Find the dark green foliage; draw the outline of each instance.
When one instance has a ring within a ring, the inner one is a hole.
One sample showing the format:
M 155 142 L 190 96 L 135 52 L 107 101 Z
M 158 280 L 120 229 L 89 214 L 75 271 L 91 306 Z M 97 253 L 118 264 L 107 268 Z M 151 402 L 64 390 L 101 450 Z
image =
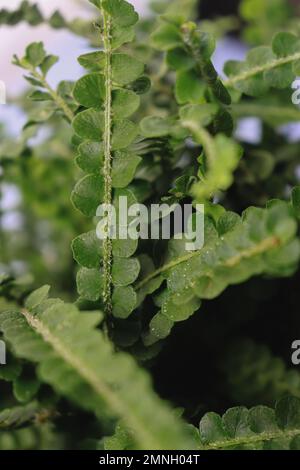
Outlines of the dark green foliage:
M 295 369 L 287 369 L 283 360 L 278 357 L 272 355 L 268 348 L 250 341 L 244 341 L 234 345 L 229 350 L 223 366 L 228 386 L 228 392 L 237 403 L 251 404 L 259 402 L 263 404 L 268 404 L 273 405 L 277 399 L 285 395 L 292 395 L 300 398 L 300 377 L 299 372 Z

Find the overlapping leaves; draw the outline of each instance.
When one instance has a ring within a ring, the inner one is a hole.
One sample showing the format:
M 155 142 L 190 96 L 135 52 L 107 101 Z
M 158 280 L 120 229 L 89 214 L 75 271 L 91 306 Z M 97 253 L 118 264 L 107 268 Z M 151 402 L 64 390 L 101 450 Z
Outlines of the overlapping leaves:
M 73 204 L 86 216 L 94 217 L 101 203 L 116 200 L 120 196 L 128 197 L 133 204 L 136 200 L 131 192 L 121 190 L 129 185 L 133 179 L 141 158 L 129 148 L 138 135 L 138 126 L 129 118 L 139 108 L 140 96 L 132 90 L 132 84 L 142 77 L 145 65 L 132 56 L 114 51 L 121 45 L 121 40 L 135 24 L 138 18 L 132 6 L 123 0 L 116 2 L 107 1 L 101 2 L 95 1 L 91 2 L 109 17 L 113 26 L 107 39 L 113 52 L 94 52 L 80 57 L 79 62 L 92 72 L 79 79 L 74 88 L 74 96 L 81 107 L 87 108 L 78 113 L 73 121 L 73 128 L 76 134 L 81 140 L 78 150 L 77 164 L 87 175 L 77 183 L 72 195 Z M 85 299 L 95 301 L 100 299 L 105 284 L 112 282 L 114 289 L 112 300 L 114 314 L 118 317 L 127 317 L 136 306 L 136 295 L 131 285 L 137 278 L 140 268 L 138 260 L 131 257 L 137 247 L 137 242 L 133 240 L 113 240 L 109 263 L 101 267 L 103 257 L 107 256 L 107 243 L 96 238 L 96 233 L 90 232 L 75 239 L 73 243 L 74 256 L 81 266 L 77 279 L 79 294 Z M 103 143 L 108 141 L 109 136 L 109 148 Z M 110 264 L 111 272 L 107 271 Z M 114 196 L 111 190 L 116 190 Z
M 113 352 L 113 347 L 100 331 L 95 329 L 102 317 L 101 312 L 79 312 L 76 307 L 55 299 L 47 299 L 47 288 L 41 288 L 30 296 L 26 303 L 26 309 L 19 311 L 2 313 L 0 317 L 0 328 L 11 345 L 16 356 L 38 364 L 38 373 L 41 380 L 49 384 L 60 394 L 65 396 L 82 408 L 103 416 L 104 413 L 124 418 L 127 426 L 133 430 L 137 447 L 151 449 L 189 448 L 189 441 L 180 423 L 160 400 L 151 389 L 148 375 L 136 365 L 131 357 L 121 353 L 117 354 Z M 145 399 L 148 404 L 145 408 Z
M 245 62 L 231 61 L 227 62 L 224 70 L 229 79 L 224 83 L 228 86 L 233 87 L 245 94 L 256 97 L 265 94 L 271 88 L 276 88 L 281 89 L 289 87 L 299 72 L 300 48 L 300 41 L 298 37 L 291 33 L 283 33 L 275 34 L 271 47 L 265 46 L 260 46 L 249 51 Z
M 238 407 L 229 409 L 222 417 L 215 413 L 207 413 L 202 419 L 199 426 L 200 434 L 200 449 L 217 450 L 298 450 L 300 443 L 300 400 L 294 397 L 287 397 L 280 400 L 276 405 L 275 410 L 264 406 L 257 406 L 249 410 L 244 407 Z
M 158 269 L 148 272 L 138 283 L 136 287 L 141 300 L 147 295 L 156 291 L 166 280 L 167 288 L 156 297 L 155 303 L 160 309 L 159 313 L 154 316 L 150 323 L 150 329 L 144 338 L 145 343 L 149 345 L 169 335 L 174 323 L 185 320 L 199 309 L 202 299 L 212 299 L 221 294 L 228 285 L 241 283 L 253 276 L 265 273 L 275 276 L 291 275 L 297 267 L 300 255 L 300 245 L 296 237 L 297 227 L 293 210 L 288 204 L 279 201 L 273 203 L 266 209 L 250 208 L 244 212 L 241 218 L 236 214 L 230 212 L 219 215 L 216 224 L 209 218 L 205 218 L 205 243 L 203 249 L 188 253 L 185 248 L 185 240 L 174 240 L 169 243 L 169 254 L 164 265 Z

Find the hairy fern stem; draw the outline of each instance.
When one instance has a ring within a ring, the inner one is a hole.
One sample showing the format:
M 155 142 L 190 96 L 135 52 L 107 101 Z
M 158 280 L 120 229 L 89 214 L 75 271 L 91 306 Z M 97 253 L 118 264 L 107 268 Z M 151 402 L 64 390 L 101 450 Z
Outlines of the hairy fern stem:
M 268 237 L 260 242 L 259 244 L 244 250 L 240 253 L 224 261 L 223 266 L 228 267 L 233 267 L 237 265 L 244 259 L 250 258 L 253 256 L 263 253 L 279 246 L 280 246 L 280 242 L 278 238 L 274 237 Z M 137 284 L 135 288 L 137 291 L 144 287 L 152 280 L 161 274 L 177 266 L 182 263 L 191 259 L 198 255 L 199 255 L 200 251 L 193 251 L 170 262 L 162 266 L 156 270 L 151 273 Z
M 103 41 L 105 57 L 105 68 L 104 72 L 105 76 L 105 100 L 104 109 L 105 123 L 103 139 L 104 147 L 104 204 L 111 205 L 112 201 L 112 160 L 111 145 L 112 123 L 112 76 L 111 55 L 112 55 L 110 38 L 111 28 L 111 23 L 110 18 L 102 8 L 103 22 Z M 106 314 L 110 315 L 112 311 L 112 302 L 111 298 L 112 294 L 112 277 L 111 273 L 112 265 L 112 240 L 108 237 L 104 240 L 103 253 L 103 298 Z
M 231 447 L 246 445 L 250 445 L 257 444 L 273 440 L 282 439 L 291 439 L 300 435 L 300 429 L 292 429 L 290 430 L 281 430 L 270 432 L 263 432 L 257 435 L 248 436 L 242 437 L 237 437 L 230 439 L 220 441 L 211 443 L 200 447 L 201 450 L 223 450 L 228 449 L 229 451 Z
M 223 81 L 223 84 L 227 87 L 231 87 L 242 81 L 244 81 L 254 77 L 255 75 L 260 74 L 278 67 L 284 65 L 292 63 L 300 60 L 300 53 L 298 53 L 275 59 L 270 62 L 266 62 L 265 64 L 254 67 L 248 70 L 246 70 L 234 76 L 229 77 L 227 80 Z

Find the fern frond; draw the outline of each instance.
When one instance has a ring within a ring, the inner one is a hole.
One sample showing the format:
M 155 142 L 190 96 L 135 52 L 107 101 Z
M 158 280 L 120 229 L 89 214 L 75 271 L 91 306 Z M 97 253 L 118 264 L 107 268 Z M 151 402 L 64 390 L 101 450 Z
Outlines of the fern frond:
M 47 81 L 47 75 L 50 69 L 58 62 L 59 58 L 53 55 L 48 55 L 45 50 L 43 42 L 36 42 L 31 44 L 26 49 L 25 57 L 20 58 L 15 54 L 13 64 L 26 70 L 29 75 L 24 77 L 30 84 L 38 88 L 29 97 L 34 101 L 45 102 L 45 105 L 39 114 L 35 112 L 25 127 L 28 127 L 39 122 L 44 122 L 51 118 L 55 112 L 60 111 L 68 121 L 72 122 L 76 105 L 74 106 L 72 96 L 72 84 L 69 82 L 61 82 L 55 90 Z
M 117 52 L 121 45 L 134 39 L 127 32 L 133 32 L 139 17 L 132 6 L 124 0 L 116 2 L 107 1 L 91 1 L 101 13 L 102 19 L 101 39 L 104 50 L 80 56 L 78 61 L 91 72 L 79 79 L 74 87 L 74 97 L 84 110 L 78 113 L 73 121 L 73 128 L 81 144 L 78 148 L 77 164 L 88 175 L 78 182 L 72 194 L 72 201 L 76 208 L 89 217 L 94 217 L 100 204 L 117 207 L 119 196 L 124 196 L 131 205 L 137 202 L 133 193 L 127 188 L 134 178 L 137 167 L 142 159 L 136 154 L 132 146 L 138 134 L 138 126 L 129 119 L 140 106 L 140 95 L 144 92 L 143 87 L 135 86 L 139 79 L 143 81 L 144 64 L 132 56 Z M 77 280 L 79 294 L 85 299 L 102 302 L 105 313 L 120 318 L 127 318 L 136 306 L 136 295 L 131 285 L 137 278 L 140 268 L 138 260 L 132 257 L 137 248 L 137 240 L 112 240 L 109 234 L 111 223 L 108 216 L 104 221 L 106 233 L 102 241 L 92 232 L 77 238 L 73 243 L 74 256 L 81 266 Z M 129 271 L 131 276 L 120 286 L 120 278 Z M 91 265 L 86 259 L 91 251 L 95 254 Z
M 0 430 L 18 428 L 23 426 L 33 421 L 37 415 L 38 412 L 41 408 L 37 402 L 32 402 L 26 405 L 3 410 L 0 413 Z
M 244 62 L 232 61 L 227 62 L 224 71 L 229 78 L 223 83 L 227 87 L 233 87 L 242 92 L 251 96 L 258 96 L 265 93 L 272 87 L 280 89 L 289 87 L 298 74 L 298 65 L 300 57 L 300 42 L 298 37 L 291 33 L 282 33 L 275 35 L 272 43 L 272 47 L 262 46 L 252 49 Z
M 168 288 L 157 298 L 157 304 L 162 310 L 153 318 L 150 324 L 150 330 L 145 339 L 148 345 L 167 336 L 175 322 L 185 320 L 199 308 L 202 299 L 213 299 L 222 293 L 227 286 L 243 282 L 255 275 L 264 274 L 279 276 L 289 275 L 296 269 L 300 254 L 300 245 L 296 235 L 297 225 L 292 208 L 286 203 L 275 201 L 266 209 L 250 208 L 240 217 L 236 214 L 230 212 L 222 214 L 215 225 L 209 218 L 205 219 L 205 245 L 200 251 L 186 252 L 184 246 L 185 240 L 179 241 L 173 240 L 169 246 L 169 254 L 165 264 L 150 273 L 135 286 L 141 299 L 158 288 L 165 281 Z
M 19 312 L 8 312 L 0 315 L 0 328 L 17 356 L 39 364 L 38 371 L 41 380 L 49 384 L 59 393 L 67 397 L 86 410 L 93 411 L 100 417 L 109 409 L 112 416 L 122 417 L 128 426 L 134 433 L 137 447 L 147 449 L 164 449 L 189 448 L 189 443 L 181 424 L 152 390 L 148 375 L 138 367 L 130 356 L 120 353 L 114 353 L 112 345 L 104 337 L 102 333 L 94 328 L 99 318 L 97 313 L 80 313 L 75 306 L 52 300 L 45 300 L 45 290 L 41 289 L 29 298 L 26 308 Z
M 54 432 L 51 424 L 47 423 L 47 424 L 32 426 L 9 431 L 0 431 L 0 450 L 10 451 L 17 450 L 58 450 L 64 448 L 64 442 L 62 437 Z
M 242 148 L 234 141 L 230 138 L 222 134 L 220 134 L 215 137 L 210 134 L 204 126 L 212 123 L 213 115 L 210 105 L 188 105 L 181 109 L 181 125 L 190 132 L 195 142 L 202 146 L 204 154 L 199 157 L 200 168 L 199 173 L 200 181 L 193 184 L 191 188 L 191 193 L 195 201 L 199 203 L 210 199 L 213 195 L 219 191 L 226 191 L 232 184 L 234 179 L 233 174 L 237 167 L 243 152 Z M 217 114 L 214 118 L 217 119 Z
M 276 404 L 275 410 L 264 406 L 257 406 L 249 410 L 244 407 L 238 407 L 229 409 L 222 417 L 215 413 L 207 413 L 202 419 L 200 423 L 200 444 L 199 449 L 208 450 L 287 450 L 292 449 L 297 451 L 300 447 L 300 399 L 293 397 L 285 397 Z
M 298 371 L 294 369 L 288 370 L 281 358 L 273 356 L 271 352 L 266 346 L 257 344 L 250 340 L 246 340 L 235 344 L 229 350 L 222 362 L 222 370 L 226 373 L 227 389 L 231 398 L 237 402 L 249 405 L 259 402 L 265 404 L 272 405 L 281 397 L 287 394 L 295 396 L 300 398 L 300 375 Z

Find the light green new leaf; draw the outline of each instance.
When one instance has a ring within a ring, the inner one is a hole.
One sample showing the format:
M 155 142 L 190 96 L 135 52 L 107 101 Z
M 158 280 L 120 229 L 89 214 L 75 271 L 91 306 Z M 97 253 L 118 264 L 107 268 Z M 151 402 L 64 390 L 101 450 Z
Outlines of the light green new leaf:
M 224 213 L 222 222 L 218 226 L 220 233 L 217 232 L 215 226 L 210 217 L 205 217 L 204 230 L 204 245 L 202 249 L 187 252 L 185 245 L 185 240 L 172 240 L 169 245 L 169 255 L 164 264 L 158 269 L 150 269 L 143 273 L 144 262 L 142 265 L 142 274 L 135 287 L 138 294 L 138 304 L 143 301 L 146 295 L 161 286 L 161 279 L 165 279 L 167 283 L 167 291 L 163 291 L 156 299 L 156 305 L 165 310 L 156 315 L 150 324 L 150 330 L 145 339 L 145 343 L 149 345 L 162 338 L 163 334 L 171 329 L 173 322 L 166 314 L 175 320 L 177 313 L 188 316 L 198 306 L 193 296 L 203 299 L 216 297 L 229 285 L 244 282 L 252 276 L 267 273 L 277 276 L 290 275 L 297 269 L 300 253 L 300 245 L 296 235 L 297 227 L 291 206 L 286 203 L 276 201 L 266 209 L 249 208 L 243 215 L 241 220 L 231 214 L 226 221 Z M 160 333 L 159 323 L 166 326 Z M 153 321 L 155 326 L 153 335 L 152 332 Z
M 46 76 L 50 69 L 59 61 L 59 57 L 54 55 L 50 55 L 46 56 L 42 63 L 39 66 L 44 76 Z
M 26 49 L 25 59 L 34 67 L 36 67 L 42 64 L 46 57 L 46 53 L 44 48 L 44 44 L 41 42 L 37 42 L 30 44 Z

